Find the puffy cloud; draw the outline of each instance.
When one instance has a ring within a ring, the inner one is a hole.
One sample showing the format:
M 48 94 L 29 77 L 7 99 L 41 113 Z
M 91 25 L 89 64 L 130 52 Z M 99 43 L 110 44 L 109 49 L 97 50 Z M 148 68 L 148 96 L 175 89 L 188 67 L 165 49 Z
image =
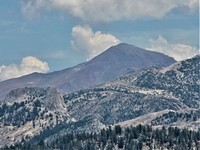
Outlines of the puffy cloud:
M 64 11 L 71 15 L 81 19 L 82 20 L 87 21 L 106 22 L 120 20 L 131 20 L 136 19 L 141 17 L 145 17 L 162 18 L 167 13 L 171 11 L 172 9 L 182 7 L 186 7 L 192 10 L 198 10 L 199 0 L 141 0 L 143 1 L 137 0 L 83 0 L 29 0 L 24 0 L 24 5 L 22 9 L 23 13 L 30 18 L 38 14 L 39 11 L 45 9 L 56 9 Z
M 40 60 L 34 57 L 30 56 L 23 58 L 20 64 L 19 65 L 15 64 L 7 66 L 4 65 L 0 66 L 0 81 L 2 81 L 7 79 L 14 78 L 29 74 L 35 72 L 42 73 L 46 73 L 49 69 L 48 63 Z
M 147 49 L 160 52 L 170 56 L 174 58 L 178 61 L 192 57 L 197 54 L 198 54 L 199 50 L 195 47 L 193 47 L 189 45 L 177 43 L 178 44 L 172 44 L 167 41 L 168 40 L 161 36 L 160 36 L 156 39 L 150 39 L 149 42 L 150 47 L 148 48 Z
M 88 26 L 74 26 L 72 30 L 72 40 L 71 42 L 73 47 L 77 50 L 82 51 L 83 54 L 86 54 L 86 56 L 88 60 L 96 56 L 101 53 L 105 50 L 111 46 L 118 44 L 121 41 L 114 36 L 110 34 L 106 34 L 101 32 L 102 31 L 93 32 L 93 30 Z

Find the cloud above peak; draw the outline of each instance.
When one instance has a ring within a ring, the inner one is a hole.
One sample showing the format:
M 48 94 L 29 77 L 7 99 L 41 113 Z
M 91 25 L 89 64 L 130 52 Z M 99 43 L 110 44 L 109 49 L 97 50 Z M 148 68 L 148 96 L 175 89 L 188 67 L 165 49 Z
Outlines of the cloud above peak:
M 198 54 L 199 50 L 195 47 L 190 46 L 190 45 L 180 43 L 172 44 L 174 43 L 169 43 L 167 39 L 160 35 L 157 39 L 150 39 L 149 42 L 149 48 L 146 48 L 153 51 L 155 51 L 160 52 L 170 56 L 177 60 L 178 61 L 190 58 Z
M 72 16 L 88 22 L 107 22 L 123 20 L 132 20 L 143 17 L 161 18 L 164 16 L 174 8 L 185 7 L 189 8 L 191 10 L 198 10 L 199 2 L 198 0 L 155 0 L 112 0 L 75 0 L 23 0 L 23 4 L 22 11 L 24 15 L 30 18 L 34 16 L 39 14 L 39 11 L 46 9 L 47 10 L 55 9 L 63 11 Z
M 15 78 L 29 74 L 36 72 L 41 73 L 45 73 L 49 71 L 49 67 L 47 62 L 43 61 L 40 60 L 35 57 L 31 56 L 29 56 L 24 58 L 23 58 L 20 64 L 14 64 L 6 66 L 5 65 L 1 65 L 0 68 L 0 81 L 6 80 L 8 79 Z
M 119 43 L 121 41 L 114 36 L 110 34 L 106 34 L 101 32 L 101 31 L 94 32 L 90 26 L 76 26 L 74 27 L 73 27 L 71 35 L 72 35 L 72 38 L 71 43 L 75 50 L 77 50 L 83 54 L 84 54 L 87 59 L 88 60 L 89 60 L 98 55 L 104 51 L 111 46 L 115 45 Z

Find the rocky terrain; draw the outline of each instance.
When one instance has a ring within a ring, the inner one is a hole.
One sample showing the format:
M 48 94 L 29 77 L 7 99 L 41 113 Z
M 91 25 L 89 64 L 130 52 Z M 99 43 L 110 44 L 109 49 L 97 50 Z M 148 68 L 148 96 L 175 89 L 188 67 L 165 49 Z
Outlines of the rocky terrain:
M 34 88 L 22 88 L 24 89 L 19 89 L 11 91 L 7 97 L 5 102 L 0 105 L 0 145 L 11 145 L 14 143 L 23 141 L 28 139 L 38 134 L 45 129 L 49 128 L 61 123 L 66 122 L 66 123 L 70 122 L 74 122 L 74 118 L 71 118 L 68 113 L 66 108 L 66 104 L 64 102 L 63 95 L 59 93 L 56 89 L 46 88 L 48 89 Z

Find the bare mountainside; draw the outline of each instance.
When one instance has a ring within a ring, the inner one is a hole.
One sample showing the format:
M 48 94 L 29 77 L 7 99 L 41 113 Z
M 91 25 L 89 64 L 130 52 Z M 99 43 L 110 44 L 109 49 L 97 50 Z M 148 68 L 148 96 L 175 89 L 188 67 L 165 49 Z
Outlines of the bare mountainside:
M 44 88 L 49 87 L 53 87 L 58 89 L 63 92 L 67 93 L 84 89 L 113 80 L 124 74 L 128 72 L 142 69 L 147 68 L 153 66 L 158 67 L 162 67 L 167 66 L 175 62 L 175 60 L 168 56 L 161 53 L 150 51 L 145 50 L 125 43 L 120 44 L 112 47 L 108 49 L 104 52 L 98 56 L 89 61 L 70 68 L 59 71 L 54 72 L 45 74 L 35 73 L 18 78 L 14 79 L 7 80 L 0 83 L 0 100 L 3 100 L 5 96 L 9 92 L 14 89 L 26 87 L 42 87 Z

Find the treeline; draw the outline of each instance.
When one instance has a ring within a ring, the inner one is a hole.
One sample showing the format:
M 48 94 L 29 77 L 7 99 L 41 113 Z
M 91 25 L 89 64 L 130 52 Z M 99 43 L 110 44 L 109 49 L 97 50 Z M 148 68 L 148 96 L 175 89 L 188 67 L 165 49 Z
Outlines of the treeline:
M 152 129 L 152 127 L 147 125 L 143 126 L 144 125 L 139 125 L 135 127 L 122 128 L 118 125 L 114 127 L 108 127 L 107 129 L 103 129 L 99 132 L 92 132 L 72 133 L 61 136 L 56 138 L 52 141 L 45 140 L 35 141 L 28 141 L 17 144 L 13 146 L 3 148 L 2 150 L 33 150 L 31 149 L 38 150 L 49 149 L 49 150 L 53 149 L 68 150 L 93 150 L 97 149 L 108 150 L 118 149 L 135 150 L 150 149 L 148 150 L 161 149 L 187 150 L 193 149 L 200 150 L 200 129 L 197 131 L 192 131 L 185 129 L 174 128 L 170 127 L 167 130 L 164 126 L 162 129 Z
M 182 113 L 178 112 L 169 112 L 162 115 L 158 117 L 157 117 L 151 121 L 151 125 L 159 125 L 170 124 L 174 122 L 176 122 L 180 120 L 181 121 L 189 122 L 193 121 L 197 121 L 200 117 L 200 109 L 198 110 Z

